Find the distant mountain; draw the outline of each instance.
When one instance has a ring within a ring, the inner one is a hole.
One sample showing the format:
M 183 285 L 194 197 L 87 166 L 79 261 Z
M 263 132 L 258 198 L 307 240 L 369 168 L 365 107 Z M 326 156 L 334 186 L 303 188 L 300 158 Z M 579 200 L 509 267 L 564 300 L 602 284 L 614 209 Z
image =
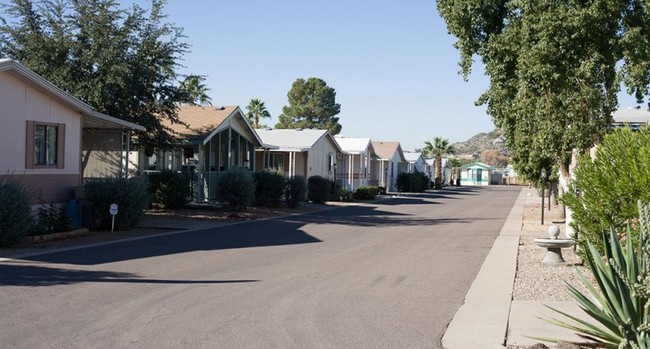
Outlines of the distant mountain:
M 488 149 L 496 149 L 503 150 L 505 146 L 499 132 L 496 129 L 486 133 L 479 133 L 473 136 L 469 139 L 467 141 L 454 143 L 452 144 L 456 151 L 455 156 L 463 158 L 469 158 L 478 159 L 483 150 Z

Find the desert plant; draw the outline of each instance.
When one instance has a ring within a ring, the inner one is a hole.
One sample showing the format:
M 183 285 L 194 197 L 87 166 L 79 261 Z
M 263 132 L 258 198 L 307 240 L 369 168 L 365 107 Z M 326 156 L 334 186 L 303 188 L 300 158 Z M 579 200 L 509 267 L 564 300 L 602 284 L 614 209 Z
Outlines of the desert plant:
M 112 217 L 109 211 L 110 205 L 114 203 L 118 205 L 119 212 L 115 217 L 115 225 L 116 229 L 127 229 L 125 228 L 136 226 L 144 214 L 145 209 L 149 207 L 150 201 L 147 179 L 144 177 L 137 177 L 128 179 L 120 178 L 105 178 L 89 180 L 84 184 L 84 190 L 90 209 L 91 222 L 92 228 L 99 229 L 110 229 Z
M 0 177 L 0 246 L 10 246 L 19 242 L 30 233 L 33 227 L 33 219 L 31 214 L 30 197 L 28 190 L 23 184 L 8 176 Z
M 242 168 L 232 168 L 223 174 L 218 183 L 217 189 L 219 201 L 226 205 L 229 210 L 238 211 L 244 210 L 251 205 L 254 199 L 255 189 L 255 184 L 253 180 L 252 174 L 249 170 Z
M 181 208 L 187 204 L 190 191 L 190 182 L 187 176 L 178 172 L 167 170 L 165 171 L 148 173 L 149 190 L 153 205 L 163 208 L 175 210 Z
M 650 201 L 650 145 L 650 130 L 646 127 L 634 132 L 627 127 L 617 129 L 605 136 L 602 142 L 596 150 L 594 160 L 586 154 L 580 157 L 575 172 L 575 179 L 568 191 L 560 200 L 573 211 L 573 219 L 572 226 L 578 233 L 578 243 L 586 252 L 586 240 L 590 241 L 596 246 L 600 253 L 605 253 L 602 249 L 601 231 L 607 230 L 612 226 L 621 233 L 625 228 L 628 222 L 634 222 L 633 218 L 638 216 L 636 203 L 639 199 L 645 202 Z M 637 227 L 632 226 L 633 235 L 629 238 L 636 240 Z
M 296 208 L 299 202 L 304 200 L 306 191 L 307 190 L 304 177 L 300 176 L 294 176 L 287 181 L 285 189 L 285 196 L 287 204 L 289 208 Z
M 591 297 L 582 294 L 578 289 L 568 284 L 568 290 L 581 309 L 602 326 L 595 326 L 588 322 L 553 308 L 549 308 L 572 321 L 548 320 L 552 323 L 577 332 L 584 338 L 597 342 L 602 347 L 609 348 L 650 349 L 650 245 L 645 243 L 650 233 L 650 205 L 639 202 L 638 206 L 640 222 L 640 233 L 636 250 L 632 239 L 626 239 L 625 248 L 617 237 L 614 229 L 610 230 L 609 236 L 603 236 L 604 257 L 589 240 L 588 244 L 587 261 L 596 282 L 596 287 L 589 282 L 584 275 L 580 274 L 583 283 L 588 290 Z M 628 233 L 632 230 L 628 227 Z
M 254 174 L 255 186 L 255 204 L 263 206 L 268 206 L 272 207 L 277 206 L 284 192 L 285 184 L 285 180 L 282 175 L 276 171 L 271 171 L 265 170 Z
M 356 200 L 374 200 L 378 194 L 378 187 L 374 186 L 361 186 L 354 192 L 353 197 Z
M 308 178 L 307 192 L 308 200 L 318 204 L 323 203 L 327 201 L 330 187 L 330 181 L 326 178 L 316 175 Z

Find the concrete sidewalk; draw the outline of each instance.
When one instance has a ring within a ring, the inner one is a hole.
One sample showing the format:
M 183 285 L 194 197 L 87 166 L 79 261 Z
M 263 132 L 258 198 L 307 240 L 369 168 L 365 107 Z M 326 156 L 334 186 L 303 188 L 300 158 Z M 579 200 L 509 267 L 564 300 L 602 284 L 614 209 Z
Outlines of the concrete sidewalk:
M 516 274 L 518 249 L 527 190 L 522 189 L 501 230 L 473 283 L 466 294 L 464 303 L 459 309 L 450 323 L 442 341 L 443 346 L 448 349 L 493 348 L 503 348 L 507 345 L 524 347 L 542 342 L 525 336 L 560 338 L 566 340 L 580 340 L 572 332 L 541 320 L 537 317 L 557 317 L 543 305 L 546 304 L 583 318 L 582 311 L 572 302 L 512 301 L 513 287 Z

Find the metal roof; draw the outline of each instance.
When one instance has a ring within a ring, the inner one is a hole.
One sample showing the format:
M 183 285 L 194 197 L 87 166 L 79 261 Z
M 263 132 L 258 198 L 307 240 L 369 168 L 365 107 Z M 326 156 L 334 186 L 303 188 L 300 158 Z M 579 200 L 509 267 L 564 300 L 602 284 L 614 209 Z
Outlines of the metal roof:
M 371 142 L 370 138 L 358 138 L 346 137 L 338 135 L 334 137 L 337 142 L 340 146 L 343 151 L 350 154 L 359 154 L 367 151 L 370 146 L 371 146 Z
M 272 149 L 278 151 L 302 152 L 310 150 L 322 137 L 329 137 L 339 151 L 342 151 L 340 146 L 327 130 L 307 129 L 255 129 L 264 144 L 277 146 L 277 149 Z
M 614 125 L 631 124 L 637 125 L 644 124 L 648 124 L 650 121 L 650 111 L 638 108 L 628 108 L 624 109 L 618 109 L 613 113 Z

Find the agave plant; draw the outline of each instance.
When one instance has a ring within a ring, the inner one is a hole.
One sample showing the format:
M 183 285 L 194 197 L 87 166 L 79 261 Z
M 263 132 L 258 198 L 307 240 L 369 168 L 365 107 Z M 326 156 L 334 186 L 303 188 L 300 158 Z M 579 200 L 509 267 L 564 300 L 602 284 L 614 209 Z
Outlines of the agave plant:
M 576 288 L 568 284 L 568 290 L 575 301 L 598 325 L 593 324 L 551 307 L 549 308 L 569 319 L 571 321 L 546 320 L 554 324 L 577 332 L 579 336 L 606 348 L 650 349 L 650 245 L 645 244 L 650 231 L 650 205 L 639 203 L 639 214 L 641 225 L 638 244 L 638 248 L 634 249 L 632 239 L 626 239 L 624 248 L 613 230 L 609 231 L 609 239 L 603 238 L 605 257 L 589 241 L 587 255 L 588 265 L 594 276 L 596 287 L 580 272 L 581 280 L 589 292 L 590 297 L 583 294 Z

